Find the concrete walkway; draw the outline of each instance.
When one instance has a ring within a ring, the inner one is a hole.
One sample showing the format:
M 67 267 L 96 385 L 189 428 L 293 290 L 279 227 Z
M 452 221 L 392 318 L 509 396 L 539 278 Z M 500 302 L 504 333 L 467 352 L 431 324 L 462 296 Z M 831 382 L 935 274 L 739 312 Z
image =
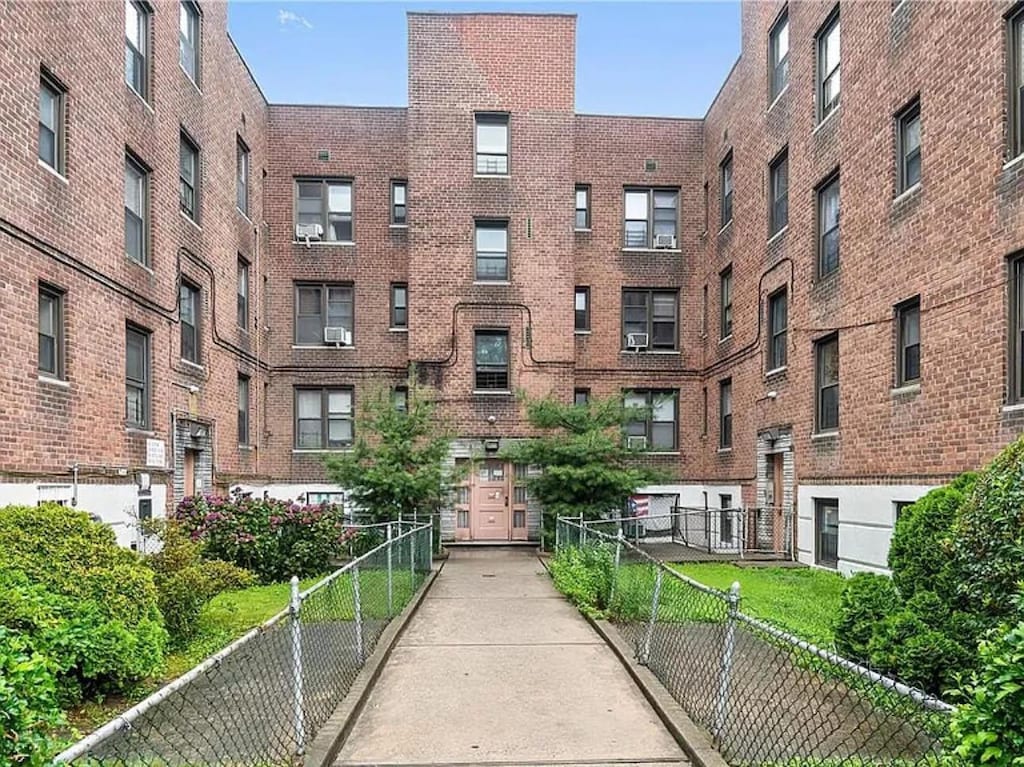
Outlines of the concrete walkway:
M 434 765 L 551 765 L 587 767 L 605 765 L 650 767 L 687 764 L 687 759 L 616 658 L 571 605 L 556 592 L 533 551 L 505 549 L 455 550 L 392 654 L 338 758 L 336 765 Z

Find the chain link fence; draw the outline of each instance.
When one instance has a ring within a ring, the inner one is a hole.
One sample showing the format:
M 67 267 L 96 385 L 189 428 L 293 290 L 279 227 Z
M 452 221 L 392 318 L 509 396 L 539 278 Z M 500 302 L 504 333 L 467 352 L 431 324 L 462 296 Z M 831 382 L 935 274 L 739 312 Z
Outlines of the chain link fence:
M 55 762 L 89 767 L 128 766 L 161 767 L 211 765 L 293 765 L 345 696 L 388 623 L 409 603 L 432 569 L 432 524 L 417 526 L 396 523 L 379 527 L 383 542 L 300 594 L 297 578 L 292 581 L 291 606 L 57 756 Z
M 799 767 L 903 767 L 933 765 L 939 759 L 952 707 L 938 699 L 800 639 L 742 611 L 738 583 L 728 593 L 707 587 L 655 560 L 618 532 L 564 518 L 558 520 L 558 545 L 604 548 L 606 557 L 588 557 L 586 561 L 609 563 L 608 614 L 619 632 L 633 648 L 637 660 L 651 670 L 690 717 L 710 732 L 716 745 L 730 764 Z

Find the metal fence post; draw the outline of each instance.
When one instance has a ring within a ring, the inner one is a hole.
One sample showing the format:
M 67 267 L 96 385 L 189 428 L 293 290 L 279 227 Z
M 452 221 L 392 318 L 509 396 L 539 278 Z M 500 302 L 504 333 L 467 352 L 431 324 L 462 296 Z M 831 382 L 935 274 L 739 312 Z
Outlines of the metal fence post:
M 562 523 L 560 518 L 556 516 L 555 535 L 555 551 L 556 555 L 560 548 L 560 536 Z
M 304 753 L 305 734 L 304 727 L 303 698 L 303 684 L 301 630 L 301 601 L 299 593 L 299 580 L 298 576 L 293 576 L 290 583 L 291 587 L 290 607 L 293 671 L 293 724 L 296 743 L 296 754 L 300 756 Z
M 353 590 L 354 606 L 354 617 L 356 633 L 356 644 L 357 662 L 361 667 L 365 660 L 362 607 L 361 598 L 359 572 L 358 566 L 353 566 L 351 573 L 351 578 Z
M 393 536 L 392 523 L 388 521 L 387 528 L 387 549 L 386 553 L 387 569 L 387 600 L 388 618 L 393 617 L 393 545 L 392 540 Z
M 718 690 L 715 707 L 715 721 L 713 733 L 714 741 L 717 746 L 721 744 L 728 713 L 728 705 L 730 682 L 735 645 L 735 632 L 740 599 L 739 595 L 740 589 L 740 582 L 733 582 L 728 594 L 728 615 L 722 653 Z
M 657 619 L 663 576 L 663 572 L 660 566 L 657 566 L 656 572 L 656 576 L 651 606 L 651 614 L 638 658 L 638 662 L 642 665 L 648 665 L 650 657 L 653 634 Z
M 624 538 L 624 534 L 620 523 L 617 531 L 616 540 L 616 546 L 614 562 L 614 566 L 610 591 L 609 602 L 613 601 L 615 595 L 620 564 L 622 548 Z
M 416 571 L 416 532 L 413 530 L 409 536 L 410 560 L 410 568 L 411 582 L 410 586 L 411 592 L 415 592 L 417 584 Z

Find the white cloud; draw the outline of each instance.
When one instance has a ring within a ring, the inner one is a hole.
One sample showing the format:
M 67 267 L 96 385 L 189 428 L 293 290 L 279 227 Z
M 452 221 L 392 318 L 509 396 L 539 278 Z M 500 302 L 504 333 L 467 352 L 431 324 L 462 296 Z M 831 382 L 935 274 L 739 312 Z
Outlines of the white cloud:
M 313 24 L 306 18 L 291 11 L 280 9 L 278 12 L 278 21 L 282 28 L 303 27 L 307 29 L 313 29 Z

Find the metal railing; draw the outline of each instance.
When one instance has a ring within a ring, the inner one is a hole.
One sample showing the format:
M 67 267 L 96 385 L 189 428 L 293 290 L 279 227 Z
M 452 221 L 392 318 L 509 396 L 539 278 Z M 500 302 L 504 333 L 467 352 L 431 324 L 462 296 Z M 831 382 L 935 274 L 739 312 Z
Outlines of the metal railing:
M 724 757 L 733 765 L 784 765 L 845 767 L 931 765 L 940 755 L 952 707 L 937 698 L 813 644 L 743 611 L 738 582 L 727 593 L 701 584 L 653 558 L 618 530 L 613 534 L 575 519 L 558 519 L 557 546 L 598 548 L 582 559 L 604 585 L 601 606 L 634 651 L 638 661 L 651 670 L 685 711 L 709 732 Z
M 78 765 L 256 765 L 289 765 L 302 753 L 350 689 L 388 623 L 409 603 L 431 570 L 433 526 L 428 522 L 399 533 L 400 524 L 384 525 L 384 542 L 300 593 L 298 578 L 292 578 L 290 606 L 58 755 L 55 762 Z

